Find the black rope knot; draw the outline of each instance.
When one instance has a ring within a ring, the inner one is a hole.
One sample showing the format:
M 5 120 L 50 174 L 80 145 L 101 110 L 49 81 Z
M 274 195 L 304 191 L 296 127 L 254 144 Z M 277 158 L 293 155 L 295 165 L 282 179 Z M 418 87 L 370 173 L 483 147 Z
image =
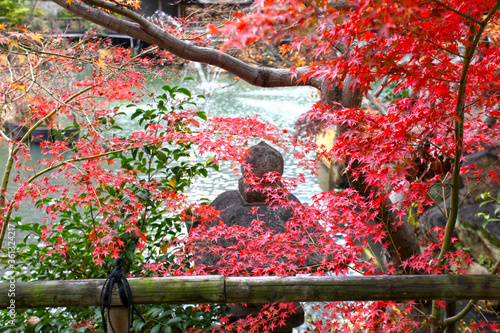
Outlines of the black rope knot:
M 110 316 L 111 301 L 113 286 L 116 284 L 118 288 L 119 295 L 123 306 L 128 308 L 128 328 L 127 332 L 130 333 L 133 321 L 133 310 L 137 311 L 134 306 L 132 295 L 127 279 L 123 275 L 123 271 L 122 267 L 123 259 L 118 257 L 117 262 L 117 267 L 113 269 L 112 273 L 110 275 L 105 281 L 102 288 L 100 298 L 100 308 L 103 321 L 104 332 L 107 333 L 106 317 L 104 313 L 107 308 L 107 318 L 110 324 L 111 329 L 113 333 L 116 333 L 111 321 Z M 144 320 L 140 314 L 138 313 L 139 317 Z

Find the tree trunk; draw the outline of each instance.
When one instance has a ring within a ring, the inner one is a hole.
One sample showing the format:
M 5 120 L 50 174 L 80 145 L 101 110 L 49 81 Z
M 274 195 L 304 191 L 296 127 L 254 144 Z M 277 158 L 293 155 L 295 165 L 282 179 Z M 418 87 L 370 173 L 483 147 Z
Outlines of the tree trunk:
M 392 203 L 388 200 L 380 205 L 379 211 L 376 222 L 382 222 L 387 232 L 386 240 L 390 245 L 389 250 L 392 261 L 399 265 L 405 260 L 416 254 L 420 254 L 420 247 L 413 226 L 410 225 L 408 221 L 404 221 L 400 226 L 395 226 L 396 215 L 390 209 Z M 357 90 L 349 90 L 350 78 L 348 77 L 343 83 L 343 88 L 334 87 L 322 96 L 323 102 L 332 105 L 337 105 L 333 103 L 338 103 L 347 108 L 361 108 L 362 97 Z M 359 176 L 357 180 L 353 177 L 353 173 L 348 170 L 349 185 L 354 188 L 357 192 L 365 197 L 369 195 L 372 189 L 368 188 L 363 175 Z M 351 165 L 351 170 L 356 170 L 359 166 L 358 161 L 353 161 Z M 411 271 L 405 271 L 406 274 L 414 274 L 417 272 Z M 326 83 L 322 85 L 323 91 L 326 90 Z M 344 130 L 340 127 L 338 135 Z

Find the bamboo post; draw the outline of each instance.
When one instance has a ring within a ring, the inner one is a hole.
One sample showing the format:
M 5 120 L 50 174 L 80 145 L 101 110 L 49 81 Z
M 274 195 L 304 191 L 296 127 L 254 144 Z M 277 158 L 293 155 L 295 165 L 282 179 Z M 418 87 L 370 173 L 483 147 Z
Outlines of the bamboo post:
M 113 306 L 108 310 L 110 311 L 109 316 L 109 321 L 107 318 L 107 333 L 127 333 L 129 330 L 128 323 L 129 325 L 129 310 L 127 307 L 119 306 Z
M 373 300 L 386 301 L 427 300 L 495 299 L 500 296 L 500 291 L 493 291 L 500 286 L 500 276 L 488 275 L 416 275 L 394 276 L 385 275 L 386 276 L 314 276 L 270 277 L 226 277 L 225 298 L 228 303 L 261 303 L 309 301 L 368 301 Z

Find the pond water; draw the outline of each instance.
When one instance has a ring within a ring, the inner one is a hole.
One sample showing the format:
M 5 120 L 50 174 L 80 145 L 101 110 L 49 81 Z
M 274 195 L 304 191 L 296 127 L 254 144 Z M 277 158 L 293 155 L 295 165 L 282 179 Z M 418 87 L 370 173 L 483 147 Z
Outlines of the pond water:
M 309 110 L 316 98 L 314 89 L 306 87 L 262 88 L 251 86 L 244 82 L 239 82 L 233 85 L 224 86 L 231 83 L 229 75 L 219 75 L 215 69 L 215 74 L 209 74 L 193 88 L 200 90 L 202 94 L 208 97 L 205 109 L 209 116 L 239 117 L 259 115 L 260 119 L 292 133 L 294 124 L 301 114 Z M 237 178 L 230 169 L 228 164 L 222 164 L 220 172 L 211 172 L 208 178 L 199 179 L 192 187 L 190 193 L 194 199 L 204 197 L 211 200 L 224 191 L 238 189 Z M 284 176 L 295 177 L 302 173 L 306 178 L 306 182 L 299 185 L 293 193 L 303 202 L 308 202 L 313 194 L 320 192 L 325 182 L 324 178 L 311 175 L 310 171 L 297 167 L 298 161 L 280 151 L 283 155 L 285 164 L 284 171 Z M 211 76 L 218 80 L 211 80 Z
M 155 95 L 162 93 L 161 87 L 166 84 L 171 85 L 180 85 L 188 87 L 194 96 L 201 94 L 206 96 L 206 100 L 200 99 L 198 106 L 210 116 L 229 117 L 241 117 L 258 115 L 260 119 L 290 132 L 294 132 L 294 124 L 301 114 L 309 110 L 316 100 L 315 89 L 306 87 L 262 88 L 252 86 L 245 82 L 235 81 L 233 76 L 213 67 L 196 64 L 192 64 L 189 69 L 180 72 L 178 77 L 173 80 L 158 78 L 150 80 L 149 87 Z M 211 170 L 208 177 L 196 179 L 189 191 L 190 200 L 195 201 L 201 198 L 207 198 L 211 200 L 224 191 L 237 189 L 238 178 L 230 169 L 230 163 L 221 163 L 219 172 Z M 298 161 L 280 151 L 283 155 L 285 165 L 284 176 L 295 177 L 303 173 L 307 181 L 299 185 L 294 193 L 302 202 L 308 202 L 313 195 L 328 188 L 327 170 L 322 166 L 318 166 L 319 176 L 312 175 L 310 171 L 298 167 Z M 125 131 L 134 129 L 135 124 L 124 117 L 122 121 L 116 121 Z M 186 81 L 179 83 L 184 77 L 193 77 L 195 81 Z

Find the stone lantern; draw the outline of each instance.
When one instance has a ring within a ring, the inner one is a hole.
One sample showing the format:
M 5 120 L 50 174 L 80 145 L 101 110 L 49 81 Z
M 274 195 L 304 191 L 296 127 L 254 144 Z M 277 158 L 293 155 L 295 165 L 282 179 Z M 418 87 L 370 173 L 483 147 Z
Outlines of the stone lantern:
M 266 194 L 261 191 L 251 189 L 244 175 L 239 181 L 239 189 L 225 192 L 219 195 L 210 205 L 220 211 L 220 218 L 225 225 L 232 226 L 250 227 L 257 214 L 266 227 L 279 233 L 284 233 L 287 220 L 291 217 L 292 212 L 290 208 L 273 205 L 266 203 Z M 275 149 L 262 141 L 251 148 L 245 163 L 250 167 L 253 177 L 262 178 L 266 173 L 277 172 L 282 175 L 284 167 L 283 156 Z M 230 305 L 232 315 L 230 320 L 234 321 L 245 318 L 250 314 L 257 315 L 264 304 L 249 304 L 245 307 L 238 304 Z M 286 319 L 284 326 L 276 328 L 273 332 L 292 332 L 293 328 L 301 325 L 304 321 L 304 313 L 299 303 L 296 303 L 297 312 Z M 215 270 L 220 257 L 208 250 L 196 263 L 206 265 L 208 270 Z M 221 239 L 217 241 L 217 245 L 227 247 L 235 243 L 237 239 Z M 270 187 L 282 187 L 281 181 L 272 183 L 264 183 L 263 186 Z M 300 201 L 292 194 L 288 194 L 288 200 L 298 202 Z M 242 175 L 247 174 L 242 166 Z

